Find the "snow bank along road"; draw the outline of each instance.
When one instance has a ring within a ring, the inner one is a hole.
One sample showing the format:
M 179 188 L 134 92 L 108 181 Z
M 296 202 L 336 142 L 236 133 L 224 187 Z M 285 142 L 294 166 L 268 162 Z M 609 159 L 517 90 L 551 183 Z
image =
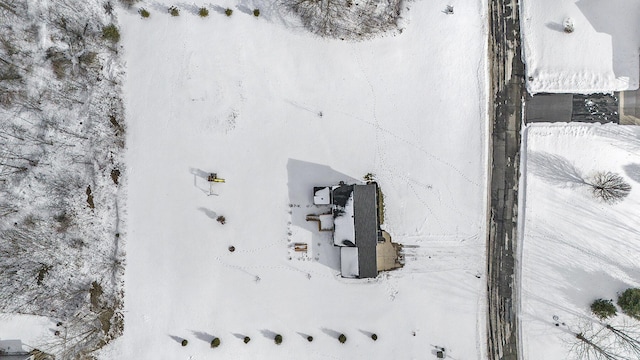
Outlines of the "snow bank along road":
M 489 46 L 489 56 L 491 76 L 491 91 L 493 103 L 490 107 L 490 116 L 493 121 L 492 142 L 492 155 L 490 189 L 490 215 L 488 231 L 487 251 L 488 273 L 488 359 L 518 359 L 517 332 L 517 317 L 514 304 L 515 300 L 514 255 L 517 238 L 517 200 L 519 165 L 520 129 L 524 88 L 524 68 L 520 55 L 520 32 L 517 0 L 499 0 L 489 2 L 490 29 Z

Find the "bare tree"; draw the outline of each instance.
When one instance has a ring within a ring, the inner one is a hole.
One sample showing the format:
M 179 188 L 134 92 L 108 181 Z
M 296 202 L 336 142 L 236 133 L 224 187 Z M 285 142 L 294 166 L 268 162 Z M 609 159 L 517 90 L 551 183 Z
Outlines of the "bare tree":
M 587 181 L 587 183 L 591 188 L 592 194 L 597 198 L 607 203 L 612 204 L 620 201 L 630 194 L 631 187 L 620 175 L 610 172 L 601 172 L 596 173 L 592 178 Z
M 370 0 L 282 0 L 284 7 L 298 16 L 307 29 L 321 36 L 345 39 L 357 39 L 392 30 L 397 28 L 397 22 L 400 16 L 401 0 L 374 1 Z
M 619 348 L 630 355 L 633 355 L 633 358 L 640 359 L 640 334 L 637 326 L 628 325 L 624 325 L 619 327 L 615 327 L 609 324 L 608 323 L 605 327 L 610 333 L 614 338 L 614 341 Z
M 575 352 L 581 360 L 625 360 L 628 358 L 617 355 L 611 352 L 611 350 L 598 344 L 593 338 L 589 338 L 585 337 L 583 333 L 576 334 L 576 338 L 578 341 L 574 348 Z

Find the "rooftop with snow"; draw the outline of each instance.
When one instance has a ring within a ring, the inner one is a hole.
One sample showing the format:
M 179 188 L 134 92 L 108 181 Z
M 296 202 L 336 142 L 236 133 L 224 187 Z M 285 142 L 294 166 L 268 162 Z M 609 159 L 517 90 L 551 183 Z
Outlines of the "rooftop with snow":
M 638 89 L 640 68 L 640 25 L 637 20 L 640 16 L 640 5 L 639 1 L 617 0 L 602 1 L 598 0 L 520 0 L 521 31 L 527 82 L 527 88 L 530 93 L 603 93 Z

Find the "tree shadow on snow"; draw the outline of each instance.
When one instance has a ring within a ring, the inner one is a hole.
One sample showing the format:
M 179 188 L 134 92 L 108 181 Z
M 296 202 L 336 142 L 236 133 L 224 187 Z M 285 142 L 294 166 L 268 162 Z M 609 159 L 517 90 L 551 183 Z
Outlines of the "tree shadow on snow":
M 226 15 L 225 12 L 227 8 L 225 8 L 219 5 L 210 5 L 211 9 L 216 12 L 223 15 Z
M 366 336 L 370 338 L 374 333 L 369 331 L 361 330 L 363 329 L 358 329 L 359 333 L 360 332 Z
M 546 27 L 552 30 L 560 32 L 564 32 L 564 28 L 563 24 L 559 23 L 551 22 L 549 22 L 545 24 Z
M 202 212 L 208 217 L 212 219 L 217 219 L 217 214 L 216 212 L 209 209 L 203 207 L 199 207 L 198 210 Z
M 199 15 L 199 13 L 200 7 L 199 7 L 194 4 L 190 4 L 182 2 L 181 3 L 177 3 L 175 6 L 180 10 L 194 15 Z
M 289 231 L 292 243 L 298 242 L 295 237 L 295 228 L 302 229 L 304 233 L 311 233 L 311 244 L 308 244 L 308 256 L 315 261 L 336 270 L 340 271 L 340 248 L 333 246 L 332 231 L 319 231 L 318 222 L 306 220 L 306 216 L 312 214 L 316 215 L 329 213 L 331 209 L 328 205 L 317 206 L 313 204 L 313 193 L 314 187 L 320 187 L 336 185 L 341 181 L 350 184 L 362 182 L 339 172 L 328 166 L 294 159 L 289 159 L 287 164 L 288 178 L 289 208 L 291 227 Z M 307 242 L 309 238 L 305 238 L 299 241 Z
M 248 15 L 252 15 L 253 17 L 253 10 L 251 9 L 247 6 L 243 4 L 239 4 L 241 5 L 237 5 L 236 8 L 241 12 Z
M 561 187 L 572 187 L 587 184 L 580 171 L 570 162 L 565 158 L 561 156 L 542 152 L 532 152 L 527 155 L 527 171 L 539 177 L 544 181 L 553 185 L 557 185 Z
M 183 343 L 181 342 L 185 339 L 184 338 L 172 335 L 169 335 L 169 337 L 178 343 Z
M 640 183 L 640 164 L 635 163 L 631 163 L 631 164 L 624 165 L 623 169 L 628 177 L 634 181 Z
M 165 5 L 156 1 L 149 3 L 149 7 L 154 10 L 159 12 L 160 13 L 165 14 L 169 16 L 169 8 L 170 6 Z
M 320 330 L 329 336 L 333 338 L 338 339 L 341 334 L 341 333 L 331 329 L 325 328 L 323 328 Z
M 192 332 L 197 339 L 204 341 L 208 343 L 212 343 L 210 342 L 216 337 L 206 332 L 196 331 L 192 331 Z
M 268 338 L 273 340 L 277 334 L 275 332 L 265 329 L 260 331 L 264 337 Z

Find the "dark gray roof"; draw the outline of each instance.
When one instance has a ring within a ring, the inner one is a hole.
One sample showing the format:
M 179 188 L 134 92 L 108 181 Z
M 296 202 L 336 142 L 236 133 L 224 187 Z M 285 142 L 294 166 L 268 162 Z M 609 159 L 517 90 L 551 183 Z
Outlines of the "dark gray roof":
M 352 192 L 355 185 L 347 185 L 341 184 L 341 185 L 333 189 L 332 194 L 332 203 L 337 206 L 341 207 L 345 207 L 348 200 Z M 355 203 L 355 198 L 354 201 Z
M 356 243 L 358 250 L 359 278 L 371 278 L 377 276 L 377 257 L 376 250 L 378 229 L 377 214 L 377 188 L 375 183 L 364 185 L 354 185 L 353 188 L 354 219 Z

